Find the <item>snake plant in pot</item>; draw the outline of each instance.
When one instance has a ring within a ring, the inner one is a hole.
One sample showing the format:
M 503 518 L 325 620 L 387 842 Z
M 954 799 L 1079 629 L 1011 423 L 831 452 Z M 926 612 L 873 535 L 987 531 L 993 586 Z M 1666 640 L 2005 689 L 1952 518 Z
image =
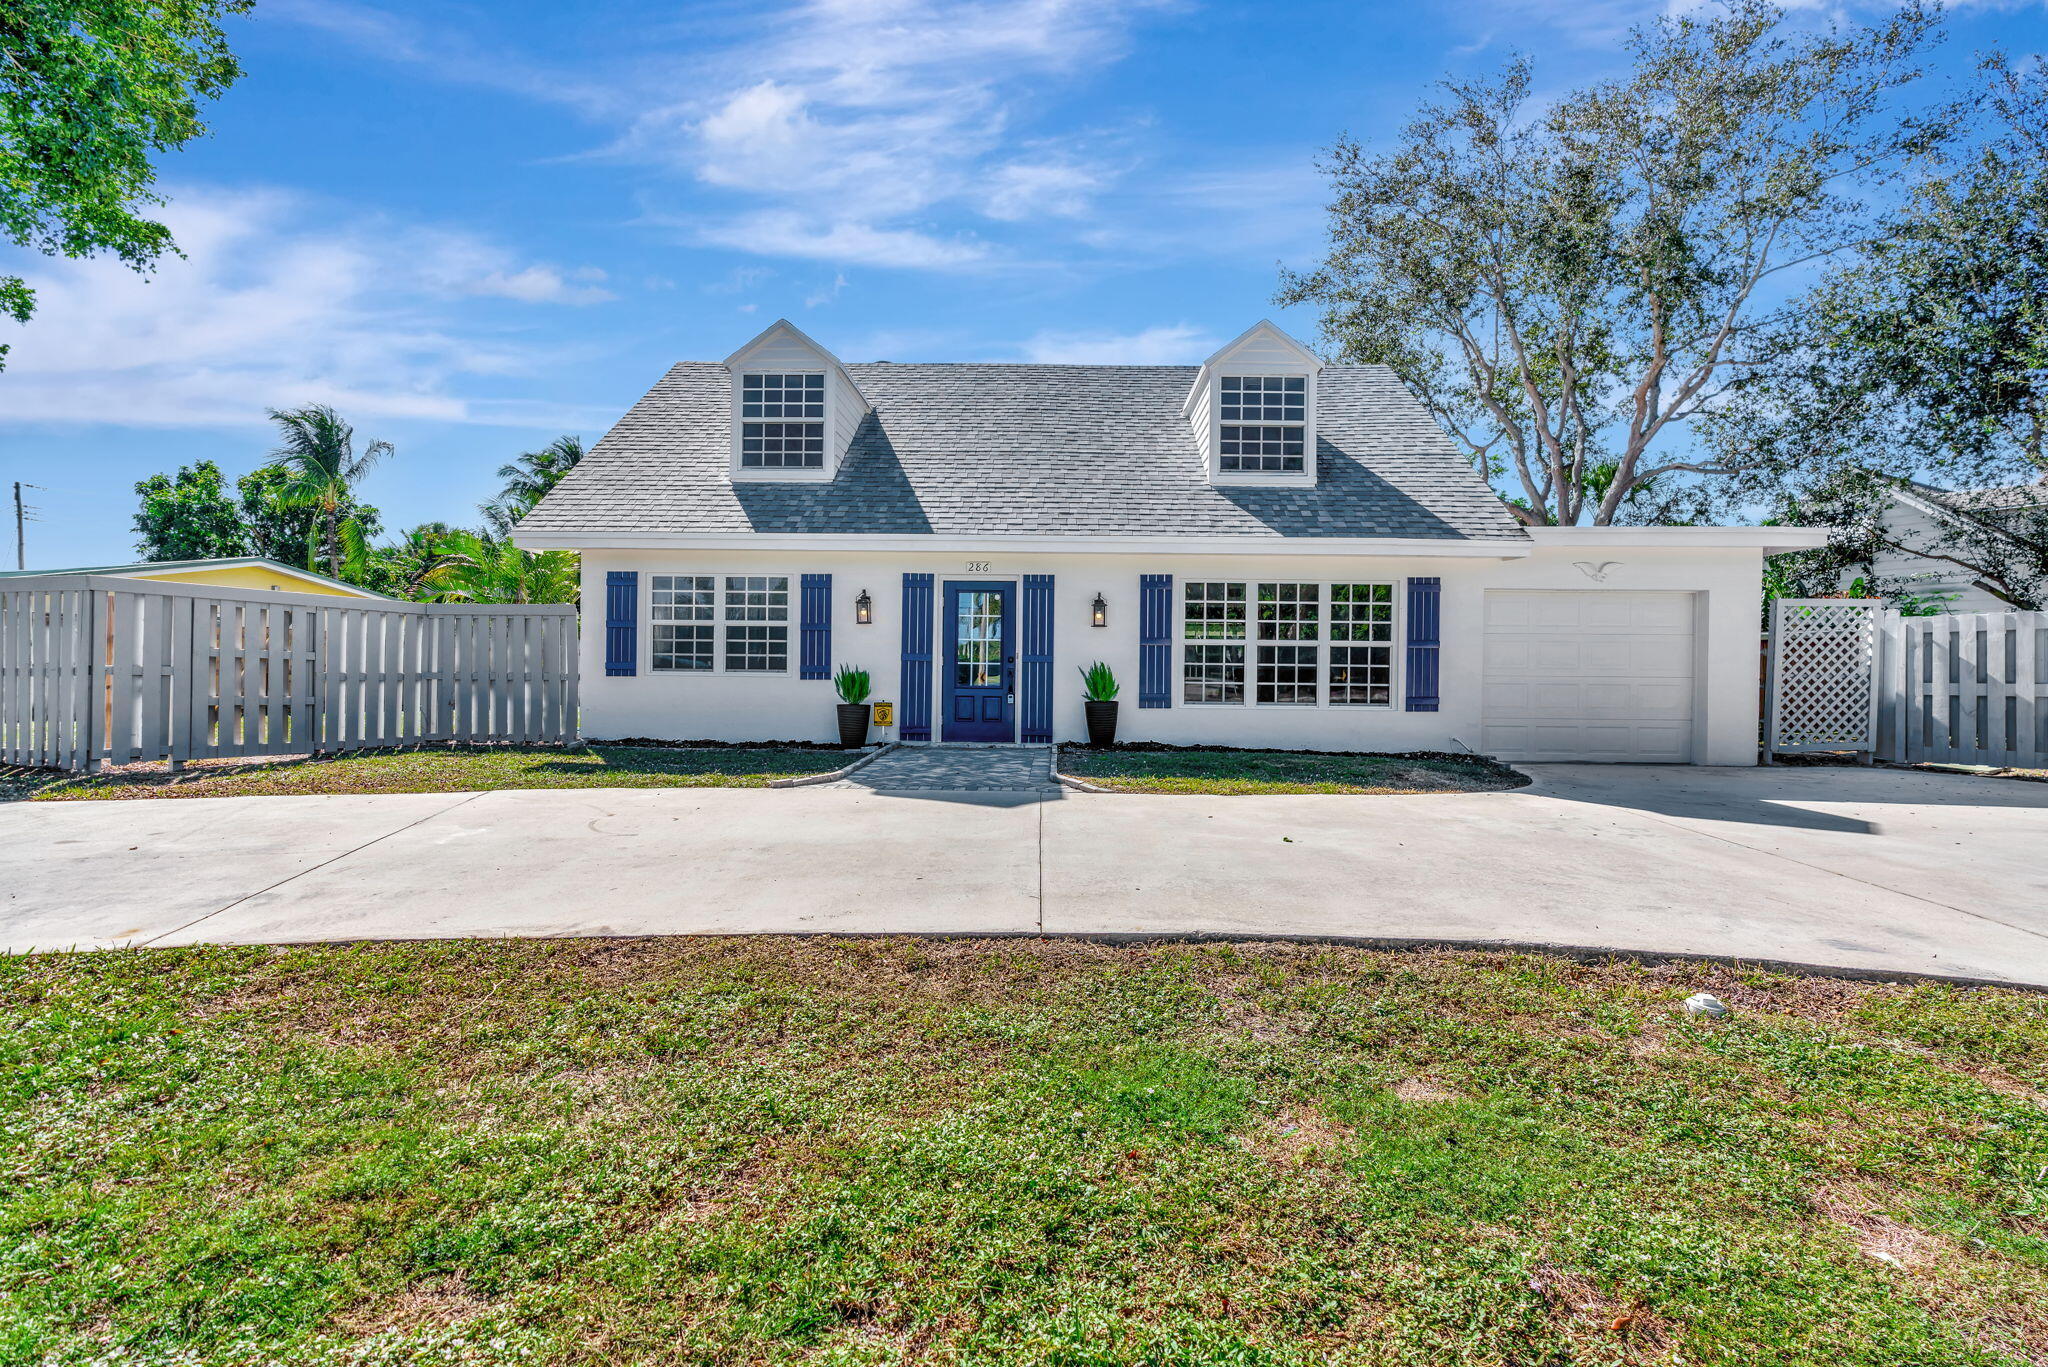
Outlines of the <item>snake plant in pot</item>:
M 841 700 L 836 709 L 841 748 L 859 748 L 865 745 L 870 722 L 871 677 L 867 671 L 841 665 L 834 675 L 834 684 Z
M 1091 747 L 1105 748 L 1114 744 L 1117 726 L 1118 704 L 1116 700 L 1119 686 L 1111 666 L 1098 660 L 1080 672 L 1084 682 L 1085 712 Z

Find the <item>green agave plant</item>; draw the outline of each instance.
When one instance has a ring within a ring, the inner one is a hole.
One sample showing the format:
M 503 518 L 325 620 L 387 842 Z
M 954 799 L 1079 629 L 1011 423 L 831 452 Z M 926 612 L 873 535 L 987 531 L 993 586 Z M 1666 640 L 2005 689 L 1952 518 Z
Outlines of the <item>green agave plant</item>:
M 834 683 L 842 702 L 849 704 L 859 704 L 867 701 L 871 693 L 871 678 L 868 671 L 841 664 L 834 676 Z
M 1079 670 L 1084 682 L 1084 698 L 1089 701 L 1098 702 L 1114 701 L 1120 688 L 1113 671 L 1106 662 L 1097 661 L 1087 667 Z

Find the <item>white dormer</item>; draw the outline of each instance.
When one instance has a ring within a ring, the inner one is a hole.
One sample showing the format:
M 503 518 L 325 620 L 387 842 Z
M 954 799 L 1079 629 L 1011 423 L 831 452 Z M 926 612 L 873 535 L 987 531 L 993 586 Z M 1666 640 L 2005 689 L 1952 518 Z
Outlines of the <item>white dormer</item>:
M 1320 359 L 1269 321 L 1260 322 L 1203 362 L 1182 410 L 1192 427 L 1205 459 L 1208 482 L 1220 485 L 1312 486 L 1316 481 L 1316 401 Z
M 779 320 L 725 360 L 731 377 L 732 439 L 730 474 L 734 481 L 818 482 L 832 480 L 869 405 L 840 361 L 787 320 Z

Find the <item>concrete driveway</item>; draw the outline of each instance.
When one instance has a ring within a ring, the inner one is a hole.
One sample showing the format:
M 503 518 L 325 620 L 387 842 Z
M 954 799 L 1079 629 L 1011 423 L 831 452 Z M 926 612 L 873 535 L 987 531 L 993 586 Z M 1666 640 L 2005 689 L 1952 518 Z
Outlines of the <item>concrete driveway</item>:
M 0 947 L 12 949 L 435 937 L 783 932 L 1320 935 L 1399 942 L 1540 945 L 1721 956 L 1869 971 L 1938 974 L 2048 985 L 2048 786 L 1885 770 L 1534 766 L 1536 785 L 1509 793 L 1419 797 L 1207 798 L 859 790 L 558 790 L 446 795 L 18 803 L 0 808 Z

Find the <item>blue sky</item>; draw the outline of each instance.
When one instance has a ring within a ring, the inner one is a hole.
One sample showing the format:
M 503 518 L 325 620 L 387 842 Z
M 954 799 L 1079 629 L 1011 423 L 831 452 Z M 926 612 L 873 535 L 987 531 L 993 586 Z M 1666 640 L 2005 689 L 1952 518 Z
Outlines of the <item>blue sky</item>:
M 128 559 L 136 479 L 210 456 L 234 477 L 260 463 L 271 445 L 262 410 L 321 400 L 398 450 L 366 487 L 392 529 L 431 519 L 469 521 L 501 462 L 569 431 L 593 440 L 676 359 L 719 359 L 777 316 L 787 316 L 846 359 L 1190 362 L 1267 314 L 1310 341 L 1316 319 L 1270 305 L 1280 264 L 1311 265 L 1323 232 L 1316 152 L 1344 130 L 1369 141 L 1391 133 L 1435 78 L 1494 67 L 1515 47 L 1533 55 L 1542 85 L 1565 86 L 1614 69 L 1620 33 L 1658 8 L 1619 0 L 1236 4 L 1173 0 L 819 0 L 815 3 L 410 3 L 381 8 L 346 0 L 265 0 L 232 33 L 249 74 L 214 108 L 212 137 L 164 160 L 165 214 L 186 254 L 144 281 L 110 263 L 15 259 L 42 297 L 0 377 L 0 481 L 32 481 L 31 568 Z M 2010 3 L 1960 9 L 1942 62 L 1956 70 L 1993 43 L 2026 54 L 2048 45 L 2043 7 Z

